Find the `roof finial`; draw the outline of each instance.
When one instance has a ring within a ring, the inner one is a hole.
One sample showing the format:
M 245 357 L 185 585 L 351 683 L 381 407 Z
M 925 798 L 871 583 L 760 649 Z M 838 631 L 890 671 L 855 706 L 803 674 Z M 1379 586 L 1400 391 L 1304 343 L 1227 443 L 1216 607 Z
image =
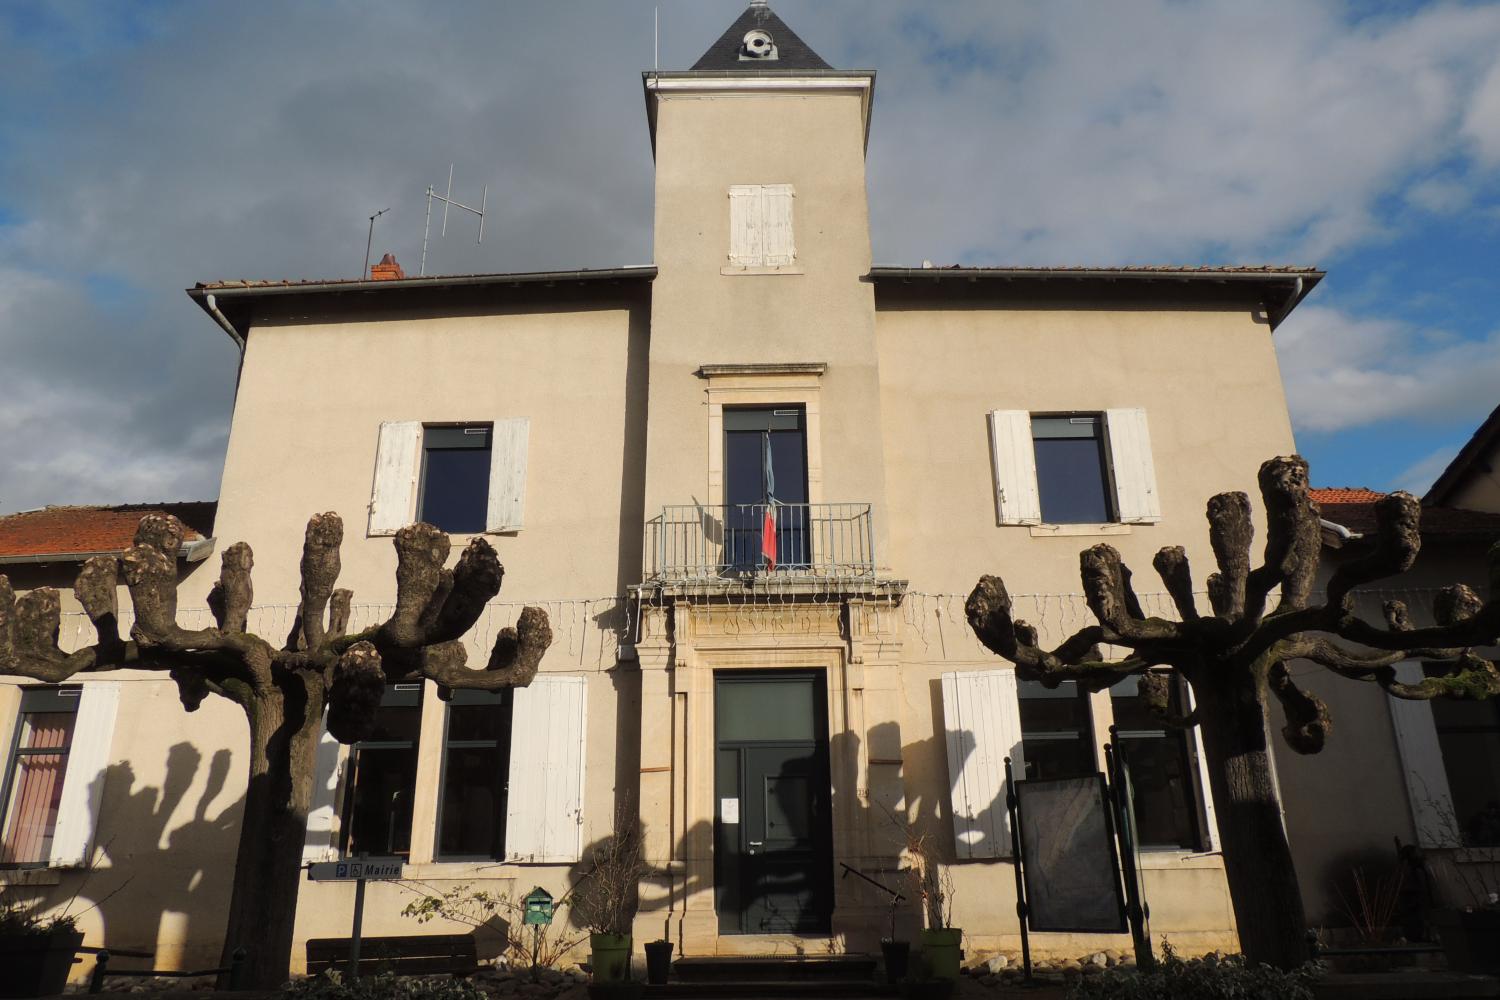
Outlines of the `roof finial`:
M 762 8 L 768 7 L 768 0 L 751 0 L 750 6 Z

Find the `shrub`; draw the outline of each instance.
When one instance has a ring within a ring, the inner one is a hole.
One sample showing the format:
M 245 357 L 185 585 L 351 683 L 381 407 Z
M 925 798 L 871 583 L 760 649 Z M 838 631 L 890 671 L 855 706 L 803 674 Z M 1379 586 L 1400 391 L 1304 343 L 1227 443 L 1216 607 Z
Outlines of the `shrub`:
M 336 971 L 327 971 L 317 976 L 290 982 L 283 987 L 284 994 L 296 1000 L 488 1000 L 488 994 L 478 986 L 466 980 L 446 977 L 400 977 L 386 973 L 349 980 Z
M 1162 957 L 1154 971 L 1143 973 L 1132 970 L 1111 970 L 1079 980 L 1067 994 L 1069 1000 L 1314 1000 L 1312 986 L 1320 974 L 1316 966 L 1308 965 L 1289 973 L 1268 966 L 1248 964 L 1242 956 L 1234 955 L 1222 957 L 1212 955 L 1186 960 L 1178 957 L 1164 940 Z

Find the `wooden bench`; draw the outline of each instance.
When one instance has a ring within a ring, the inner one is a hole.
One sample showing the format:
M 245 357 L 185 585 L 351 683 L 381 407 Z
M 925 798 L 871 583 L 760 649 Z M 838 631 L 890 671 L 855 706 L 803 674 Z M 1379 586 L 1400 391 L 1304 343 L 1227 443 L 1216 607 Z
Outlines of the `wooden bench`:
M 419 975 L 449 973 L 462 976 L 472 975 L 478 967 L 475 939 L 470 935 L 413 935 L 415 936 L 363 937 L 361 943 L 358 972 L 363 976 L 389 971 L 401 975 Z M 349 962 L 351 941 L 348 937 L 307 940 L 307 965 L 309 975 L 316 975 L 329 969 L 345 972 Z

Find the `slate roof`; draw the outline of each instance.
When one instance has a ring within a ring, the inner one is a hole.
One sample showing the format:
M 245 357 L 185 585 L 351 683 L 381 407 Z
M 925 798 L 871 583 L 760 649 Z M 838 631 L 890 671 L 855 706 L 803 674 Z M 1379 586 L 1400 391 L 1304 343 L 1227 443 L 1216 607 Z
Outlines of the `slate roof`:
M 697 71 L 829 70 L 834 68 L 819 56 L 766 5 L 752 3 L 690 69 Z M 756 29 L 768 32 L 777 47 L 778 59 L 740 59 L 740 50 L 746 33 Z
M 0 516 L 0 562 L 27 562 L 66 561 L 99 554 L 118 554 L 129 548 L 140 520 L 149 513 L 169 513 L 178 517 L 186 527 L 185 542 L 211 537 L 217 506 L 215 501 L 201 502 L 176 502 L 114 506 L 52 506 L 41 509 Z
M 1421 514 L 1421 532 L 1424 538 L 1435 540 L 1500 540 L 1500 513 L 1487 512 L 1447 507 L 1423 506 Z M 1322 518 L 1342 526 L 1357 534 L 1371 533 L 1376 529 L 1375 503 L 1387 494 L 1363 488 L 1313 488 L 1309 492 L 1313 500 L 1319 504 Z

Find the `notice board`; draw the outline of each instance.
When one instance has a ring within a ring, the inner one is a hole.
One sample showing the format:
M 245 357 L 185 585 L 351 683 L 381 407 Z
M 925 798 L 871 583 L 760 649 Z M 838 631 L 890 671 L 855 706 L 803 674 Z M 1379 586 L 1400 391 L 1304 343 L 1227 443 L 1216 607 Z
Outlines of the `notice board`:
M 1016 783 L 1023 875 L 1031 931 L 1122 933 L 1128 928 L 1103 774 L 1082 777 L 1050 780 L 1024 780 Z

